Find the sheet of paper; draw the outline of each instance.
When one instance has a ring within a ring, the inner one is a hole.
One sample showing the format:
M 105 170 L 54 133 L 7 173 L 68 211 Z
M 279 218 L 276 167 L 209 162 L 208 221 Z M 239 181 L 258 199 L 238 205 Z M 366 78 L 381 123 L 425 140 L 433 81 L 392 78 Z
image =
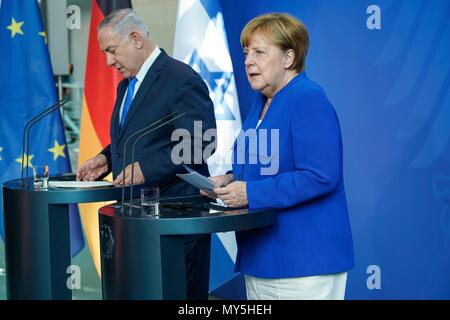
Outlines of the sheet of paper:
M 214 185 L 211 180 L 192 169 L 186 166 L 184 166 L 189 173 L 183 174 L 177 174 L 178 177 L 189 183 L 199 189 L 207 191 L 213 193 Z
M 216 201 L 214 202 L 210 202 L 211 205 L 217 208 L 228 208 L 228 206 L 219 198 L 218 198 L 214 200 Z
M 104 187 L 113 185 L 112 182 L 106 181 L 49 181 L 49 187 L 58 188 L 87 188 L 100 187 Z

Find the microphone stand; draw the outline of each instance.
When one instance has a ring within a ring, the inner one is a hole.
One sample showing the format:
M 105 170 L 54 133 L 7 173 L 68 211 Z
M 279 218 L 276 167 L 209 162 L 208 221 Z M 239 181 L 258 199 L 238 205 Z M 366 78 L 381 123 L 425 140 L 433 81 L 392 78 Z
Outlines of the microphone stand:
M 127 139 L 124 144 L 123 155 L 123 167 L 122 174 L 124 175 L 125 171 L 126 161 L 126 154 L 128 143 L 129 143 L 131 139 L 145 131 L 150 130 L 154 127 L 179 113 L 175 111 L 152 123 L 134 133 L 130 136 Z M 122 214 L 124 209 L 125 195 L 125 179 L 123 179 L 122 184 L 122 210 L 121 208 Z
M 26 161 L 25 168 L 27 168 L 28 163 L 28 159 L 24 159 L 25 155 L 28 157 L 29 155 L 29 138 L 31 127 L 45 117 L 50 114 L 54 111 L 60 108 L 70 100 L 64 98 L 36 115 L 25 125 L 23 133 L 22 146 L 22 160 L 21 177 L 21 181 L 22 187 L 28 188 L 28 180 L 29 178 L 28 169 L 26 169 L 26 183 L 24 183 L 24 161 Z
M 158 129 L 171 123 L 177 119 L 185 115 L 186 113 L 187 112 L 182 112 L 184 113 L 179 114 L 165 122 L 161 124 L 156 127 L 152 128 L 149 130 L 144 132 L 136 138 L 136 139 L 133 144 L 132 150 L 131 167 L 131 175 L 130 194 L 130 198 L 129 202 L 130 208 L 130 213 L 131 215 L 132 205 L 133 192 L 134 176 L 134 164 L 135 148 L 138 141 L 145 136 Z

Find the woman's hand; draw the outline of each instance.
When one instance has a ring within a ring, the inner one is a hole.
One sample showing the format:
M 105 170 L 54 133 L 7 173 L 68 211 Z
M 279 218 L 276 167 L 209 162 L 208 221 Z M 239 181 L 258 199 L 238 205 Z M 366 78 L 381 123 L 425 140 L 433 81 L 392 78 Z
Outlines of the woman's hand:
M 233 179 L 233 174 L 227 174 L 225 175 L 215 176 L 207 178 L 210 179 L 213 183 L 215 188 L 219 188 L 227 186 Z M 217 198 L 217 195 L 206 191 L 200 190 L 200 194 L 204 196 L 206 196 L 210 198 L 215 199 Z
M 246 181 L 237 181 L 227 185 L 226 187 L 215 188 L 213 191 L 217 194 L 217 197 L 223 201 L 227 205 L 231 207 L 243 207 L 248 205 L 248 201 L 246 189 Z

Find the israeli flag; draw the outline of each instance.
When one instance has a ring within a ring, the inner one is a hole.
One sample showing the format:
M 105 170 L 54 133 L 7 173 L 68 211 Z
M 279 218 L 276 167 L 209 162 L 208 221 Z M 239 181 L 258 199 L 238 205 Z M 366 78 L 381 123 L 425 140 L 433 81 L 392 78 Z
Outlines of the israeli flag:
M 208 165 L 211 175 L 221 175 L 231 169 L 232 147 L 234 141 L 241 128 L 241 121 L 231 58 L 229 52 L 223 17 L 220 6 L 219 0 L 179 0 L 174 47 L 173 54 L 175 58 L 188 64 L 201 75 L 209 89 L 210 96 L 214 104 L 217 127 L 217 149 L 215 154 L 208 159 Z M 236 292 L 236 288 L 231 289 L 230 282 L 236 282 L 237 275 L 233 273 L 237 250 L 234 232 L 214 234 L 212 238 L 211 257 L 210 291 L 219 290 L 223 298 L 239 298 L 235 293 L 231 295 L 219 289 L 225 287 L 229 288 L 228 292 Z

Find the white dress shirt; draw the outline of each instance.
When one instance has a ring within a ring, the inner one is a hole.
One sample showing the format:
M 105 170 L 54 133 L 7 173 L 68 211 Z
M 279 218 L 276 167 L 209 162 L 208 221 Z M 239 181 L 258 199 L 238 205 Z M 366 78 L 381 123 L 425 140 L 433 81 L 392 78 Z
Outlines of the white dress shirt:
M 141 67 L 139 71 L 135 76 L 137 80 L 135 86 L 134 94 L 133 95 L 133 100 L 148 71 L 161 52 L 160 47 L 156 46 L 152 53 L 146 60 Z M 127 90 L 124 95 L 123 98 L 119 112 L 119 123 L 120 123 L 122 115 L 122 111 L 125 99 L 128 89 Z

